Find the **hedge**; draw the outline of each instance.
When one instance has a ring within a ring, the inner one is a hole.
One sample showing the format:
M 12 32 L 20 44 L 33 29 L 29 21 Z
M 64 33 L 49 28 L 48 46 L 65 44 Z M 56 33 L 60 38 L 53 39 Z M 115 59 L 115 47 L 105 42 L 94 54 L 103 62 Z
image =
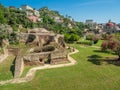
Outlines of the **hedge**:
M 80 41 L 76 43 L 78 44 L 89 45 L 90 45 L 91 47 L 92 43 L 91 41 L 87 42 L 89 41 Z

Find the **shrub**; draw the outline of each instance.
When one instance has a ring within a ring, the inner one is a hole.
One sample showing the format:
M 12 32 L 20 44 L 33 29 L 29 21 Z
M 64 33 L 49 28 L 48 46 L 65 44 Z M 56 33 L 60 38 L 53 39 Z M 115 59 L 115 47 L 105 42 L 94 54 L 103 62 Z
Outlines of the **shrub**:
M 99 40 L 99 37 L 94 35 L 87 35 L 86 38 L 86 40 L 89 40 L 94 42 L 95 45 Z
M 94 43 L 95 44 L 99 41 L 99 37 L 95 36 L 92 38 L 92 40 Z
M 101 46 L 101 50 L 104 51 L 106 51 L 108 47 L 108 41 L 104 41 Z
M 103 34 L 102 37 L 103 40 L 108 40 L 112 38 L 114 36 L 107 34 Z
M 92 43 L 91 41 L 80 41 L 76 43 L 78 44 L 89 45 L 90 45 L 91 47 Z
M 92 40 L 94 36 L 95 35 L 87 35 L 86 38 L 86 40 Z
M 102 50 L 104 51 L 108 49 L 109 49 L 114 52 L 116 53 L 116 56 L 117 54 L 119 58 L 117 59 L 120 60 L 120 37 L 119 36 L 117 37 L 113 37 L 108 40 L 104 41 L 101 46 Z
M 64 40 L 67 42 L 69 42 L 71 35 L 69 34 L 64 34 Z
M 71 42 L 78 41 L 80 37 L 76 34 L 66 34 L 65 33 L 64 38 L 66 42 Z
M 79 36 L 76 34 L 72 34 L 70 38 L 70 41 L 78 41 L 79 40 Z

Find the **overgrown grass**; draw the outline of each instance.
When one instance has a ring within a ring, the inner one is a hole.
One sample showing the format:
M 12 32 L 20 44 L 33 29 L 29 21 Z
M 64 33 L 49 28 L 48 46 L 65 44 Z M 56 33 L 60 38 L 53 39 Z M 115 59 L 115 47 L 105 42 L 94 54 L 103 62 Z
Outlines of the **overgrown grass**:
M 1 63 L 0 64 L 0 81 L 3 80 L 7 80 L 13 78 L 14 68 L 14 61 L 15 57 L 13 56 L 9 56 L 8 58 Z
M 85 47 L 84 48 L 79 45 L 71 45 L 79 50 L 79 53 L 72 55 L 73 58 L 77 60 L 78 63 L 76 65 L 72 66 L 59 68 L 53 69 L 43 70 L 37 71 L 35 78 L 31 81 L 26 83 L 16 84 L 0 86 L 0 90 L 120 90 L 120 67 L 114 64 L 98 64 L 94 63 L 94 60 L 89 61 L 89 59 L 91 56 L 95 56 L 103 58 L 106 57 L 116 57 L 116 56 L 110 53 L 95 52 L 99 50 L 99 49 L 92 47 L 89 46 Z

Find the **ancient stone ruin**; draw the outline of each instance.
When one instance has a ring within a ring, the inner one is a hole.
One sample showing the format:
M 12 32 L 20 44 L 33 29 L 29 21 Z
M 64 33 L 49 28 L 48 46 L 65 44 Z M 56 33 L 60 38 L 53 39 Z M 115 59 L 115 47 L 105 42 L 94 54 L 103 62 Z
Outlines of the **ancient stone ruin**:
M 14 76 L 15 78 L 19 78 L 21 75 L 25 65 L 33 65 L 42 66 L 46 64 L 51 64 L 51 65 L 55 64 L 59 64 L 69 62 L 67 58 L 68 53 L 67 52 L 66 48 L 66 44 L 65 44 L 63 35 L 59 35 L 45 29 L 41 28 L 38 28 L 34 29 L 29 29 L 27 33 L 20 33 L 19 36 L 20 36 L 19 40 L 20 42 L 24 42 L 27 45 L 31 47 L 27 54 L 21 54 L 20 50 L 18 50 L 18 52 L 14 49 L 12 50 L 11 48 L 11 52 L 16 55 L 15 65 L 15 69 Z

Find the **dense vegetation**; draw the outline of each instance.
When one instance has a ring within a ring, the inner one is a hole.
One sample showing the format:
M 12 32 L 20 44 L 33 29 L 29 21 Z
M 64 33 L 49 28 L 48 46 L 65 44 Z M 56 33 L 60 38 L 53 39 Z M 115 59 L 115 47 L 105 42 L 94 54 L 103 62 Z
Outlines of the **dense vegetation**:
M 39 21 L 35 23 L 29 20 L 27 17 L 26 13 L 16 8 L 8 8 L 4 7 L 1 3 L 0 5 L 0 26 L 1 24 L 6 25 L 4 24 L 10 25 L 13 29 L 14 32 L 17 32 L 19 30 L 23 32 L 26 32 L 27 28 L 34 28 L 38 27 L 42 28 L 46 28 L 46 29 L 54 31 L 55 33 L 69 35 L 69 37 L 73 37 L 73 36 L 77 37 L 77 38 L 73 39 L 67 38 L 65 39 L 69 39 L 67 41 L 69 40 L 74 41 L 78 40 L 78 37 L 80 37 L 82 36 L 82 32 L 84 29 L 85 28 L 89 28 L 88 26 L 83 24 L 84 23 L 74 21 L 71 17 L 67 15 L 66 16 L 60 15 L 58 11 L 54 11 L 49 9 L 46 7 L 44 7 L 40 9 L 39 10 L 41 21 Z M 59 18 L 59 21 L 56 21 L 55 18 Z M 22 26 L 22 28 L 19 27 Z

